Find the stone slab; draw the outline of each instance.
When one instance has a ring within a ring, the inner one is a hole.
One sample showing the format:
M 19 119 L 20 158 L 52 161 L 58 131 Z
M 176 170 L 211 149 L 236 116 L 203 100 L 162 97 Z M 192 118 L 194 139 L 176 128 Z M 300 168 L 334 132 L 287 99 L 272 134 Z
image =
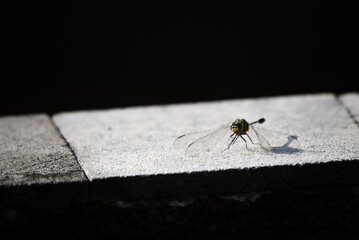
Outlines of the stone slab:
M 80 184 L 87 185 L 87 179 L 70 148 L 57 130 L 49 117 L 44 114 L 34 114 L 36 115 L 14 116 L 9 116 L 0 118 L 0 196 L 2 202 L 21 201 L 37 201 L 40 199 L 51 199 L 49 192 L 56 199 L 62 199 L 68 195 L 76 196 L 78 192 L 82 197 L 88 194 L 88 187 Z M 47 188 L 46 184 L 55 184 Z M 61 193 L 57 190 L 62 189 Z M 71 183 L 76 183 L 71 186 Z M 75 190 L 72 189 L 73 185 Z
M 99 196 L 110 195 L 118 195 L 122 198 L 136 199 L 150 197 L 187 194 L 206 194 L 239 191 L 245 186 L 245 191 L 250 191 L 265 183 L 268 188 L 276 188 L 276 184 L 281 183 L 282 187 L 307 184 L 329 184 L 346 175 L 346 169 L 350 169 L 351 164 L 356 167 L 359 156 L 359 128 L 333 94 L 317 94 L 238 100 L 232 100 L 158 106 L 139 107 L 94 111 L 84 111 L 58 114 L 54 116 L 54 121 L 76 154 L 79 162 L 92 183 L 94 194 Z M 265 116 L 266 121 L 262 126 L 268 129 L 283 132 L 298 136 L 300 147 L 297 151 L 286 151 L 284 146 L 277 146 L 274 151 L 268 152 L 256 145 L 248 144 L 248 150 L 243 142 L 239 141 L 230 149 L 222 153 L 216 149 L 197 156 L 187 156 L 182 148 L 174 147 L 173 143 L 177 136 L 189 132 L 213 129 L 224 124 L 228 126 L 237 118 L 243 118 L 251 122 Z M 359 183 L 358 179 L 349 174 L 345 179 Z M 301 171 L 306 173 L 301 184 Z M 302 170 L 315 165 L 307 171 Z M 334 174 L 339 165 L 338 174 Z M 206 181 L 209 185 L 204 190 Z M 238 185 L 238 180 L 243 181 Z
M 351 92 L 353 93 L 348 93 L 340 95 L 339 98 L 339 99 L 342 103 L 345 106 L 356 121 L 357 122 L 359 122 L 359 94 L 356 92 Z

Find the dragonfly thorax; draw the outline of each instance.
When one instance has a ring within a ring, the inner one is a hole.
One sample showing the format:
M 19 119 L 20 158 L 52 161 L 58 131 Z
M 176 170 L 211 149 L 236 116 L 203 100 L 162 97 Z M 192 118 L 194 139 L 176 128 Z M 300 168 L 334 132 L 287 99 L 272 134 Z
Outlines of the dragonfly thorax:
M 234 132 L 235 134 L 240 135 L 244 134 L 245 133 L 249 130 L 249 125 L 247 121 L 243 119 L 236 119 L 230 126 L 230 130 Z

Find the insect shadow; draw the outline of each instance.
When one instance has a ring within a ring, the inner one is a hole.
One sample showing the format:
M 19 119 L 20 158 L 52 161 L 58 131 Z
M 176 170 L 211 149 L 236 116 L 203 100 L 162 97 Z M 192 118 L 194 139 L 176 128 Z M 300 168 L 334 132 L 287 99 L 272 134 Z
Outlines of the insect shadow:
M 303 150 L 299 148 L 294 148 L 289 145 L 293 142 L 293 141 L 298 139 L 298 136 L 294 135 L 295 136 L 289 136 L 287 137 L 287 141 L 283 146 L 279 146 L 271 147 L 270 152 L 278 154 L 291 154 L 296 153 L 304 151 Z

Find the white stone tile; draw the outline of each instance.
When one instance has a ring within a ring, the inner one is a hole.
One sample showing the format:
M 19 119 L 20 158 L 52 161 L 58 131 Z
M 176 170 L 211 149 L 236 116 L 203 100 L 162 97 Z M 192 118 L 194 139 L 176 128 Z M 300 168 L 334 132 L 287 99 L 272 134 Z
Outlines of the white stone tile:
M 237 100 L 230 100 L 167 105 L 78 112 L 61 113 L 54 116 L 54 121 L 75 152 L 80 163 L 90 180 L 112 177 L 144 176 L 161 174 L 184 173 L 233 169 L 255 168 L 267 166 L 307 164 L 359 159 L 359 128 L 352 120 L 346 110 L 332 94 L 316 94 Z M 177 136 L 190 132 L 216 128 L 224 124 L 228 125 L 237 118 L 243 118 L 251 122 L 263 117 L 267 120 L 260 127 L 278 131 L 298 136 L 301 145 L 300 151 L 283 153 L 268 152 L 256 145 L 252 145 L 248 140 L 248 150 L 240 139 L 229 150 L 222 153 L 217 148 L 198 156 L 185 156 L 185 148 L 174 147 L 173 143 Z

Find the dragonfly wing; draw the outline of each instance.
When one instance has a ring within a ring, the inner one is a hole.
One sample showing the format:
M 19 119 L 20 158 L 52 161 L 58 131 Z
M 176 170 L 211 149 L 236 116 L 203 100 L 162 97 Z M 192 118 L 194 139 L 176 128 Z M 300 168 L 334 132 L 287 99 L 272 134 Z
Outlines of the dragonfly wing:
M 193 132 L 184 134 L 176 138 L 176 139 L 173 144 L 177 147 L 186 147 L 194 141 L 198 139 L 211 133 L 214 130 L 204 130 L 206 131 Z
M 300 143 L 297 136 L 287 134 L 262 128 L 255 126 L 256 127 L 251 126 L 257 136 L 260 144 L 262 147 L 268 150 L 273 150 L 275 148 L 280 148 L 285 149 L 283 148 L 294 149 L 299 149 L 300 147 Z M 268 148 L 269 145 L 269 149 Z
M 230 142 L 231 138 L 230 139 L 231 132 L 227 124 L 216 129 L 212 130 L 197 132 L 182 135 L 177 138 L 174 144 L 176 146 L 185 147 L 186 153 L 191 155 L 198 152 L 210 152 L 220 150 L 224 150 L 226 143 Z
M 270 151 L 271 150 L 271 146 L 267 140 L 261 135 L 257 129 L 258 128 L 255 128 L 251 127 L 251 128 L 254 132 L 259 142 L 260 146 L 266 150 Z
M 182 135 L 176 138 L 176 139 L 174 142 L 174 146 L 179 147 L 188 147 L 189 145 L 197 140 L 203 139 L 203 141 L 209 137 L 213 136 L 214 135 L 221 130 L 225 126 L 221 126 L 220 128 L 214 129 L 201 131 L 188 133 Z

